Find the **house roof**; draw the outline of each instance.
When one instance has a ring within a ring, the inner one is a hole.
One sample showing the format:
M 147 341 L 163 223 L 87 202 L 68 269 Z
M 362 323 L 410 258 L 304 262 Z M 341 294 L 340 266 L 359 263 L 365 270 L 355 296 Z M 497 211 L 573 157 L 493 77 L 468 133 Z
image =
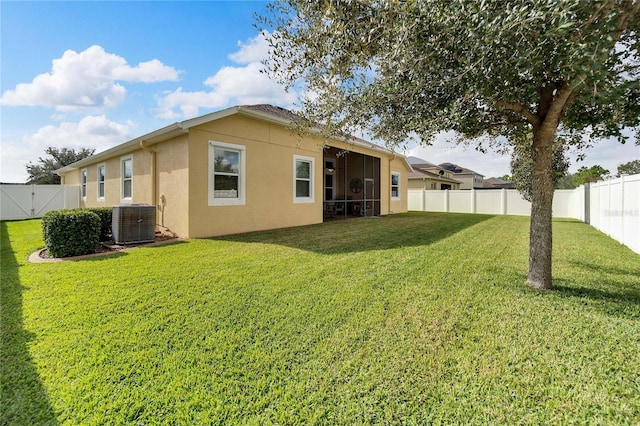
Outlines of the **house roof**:
M 265 104 L 257 105 L 242 105 L 232 107 L 180 122 L 174 123 L 126 142 L 61 168 L 55 171 L 59 175 L 115 156 L 127 154 L 140 148 L 142 144 L 149 146 L 162 142 L 180 135 L 187 134 L 190 128 L 218 120 L 236 114 L 252 117 L 262 121 L 288 126 L 302 118 L 289 110 L 276 106 Z M 350 137 L 343 140 L 356 146 L 397 156 L 404 160 L 407 171 L 412 169 L 406 157 L 393 151 L 360 138 Z M 313 128 L 310 133 L 318 133 L 320 130 Z
M 492 189 L 499 188 L 511 189 L 515 188 L 514 184 L 511 182 L 509 182 L 499 178 L 491 177 L 492 178 L 484 179 L 483 183 L 483 187 L 486 188 Z
M 424 179 L 426 178 L 440 181 L 453 183 L 462 184 L 460 181 L 450 178 L 445 177 L 428 171 L 417 168 L 413 168 L 414 170 L 408 174 L 408 179 Z
M 446 162 L 444 163 L 439 164 L 439 167 L 443 168 L 456 174 L 472 174 L 485 177 L 484 176 L 484 175 L 470 169 L 462 167 L 458 165 L 453 163 Z
M 413 156 L 406 157 L 412 166 L 421 165 L 427 165 L 435 167 L 439 167 L 435 164 L 429 162 L 423 159 Z

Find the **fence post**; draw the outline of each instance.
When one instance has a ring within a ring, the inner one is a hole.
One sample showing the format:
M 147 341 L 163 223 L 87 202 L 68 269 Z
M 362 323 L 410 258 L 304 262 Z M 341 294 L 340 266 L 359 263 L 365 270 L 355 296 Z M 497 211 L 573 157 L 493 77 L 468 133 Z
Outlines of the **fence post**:
M 30 218 L 34 218 L 35 216 L 35 207 L 36 203 L 35 196 L 35 185 L 33 184 L 30 185 L 31 195 L 31 201 Z
M 505 188 L 502 188 L 501 191 L 501 213 L 502 215 L 506 215 L 507 213 L 507 193 Z
M 444 199 L 444 210 L 445 212 L 449 212 L 449 190 L 447 189 L 443 192 L 445 192 Z
M 470 192 L 471 194 L 471 201 L 470 199 L 471 205 L 471 213 L 476 213 L 476 193 L 475 188 L 472 188 Z
M 621 191 L 621 214 L 620 218 L 621 222 L 621 233 L 623 241 L 621 242 L 627 246 L 627 237 L 625 231 L 625 175 L 621 175 L 620 179 Z
M 424 189 L 422 189 L 421 194 L 421 209 L 423 212 L 426 211 L 426 190 Z

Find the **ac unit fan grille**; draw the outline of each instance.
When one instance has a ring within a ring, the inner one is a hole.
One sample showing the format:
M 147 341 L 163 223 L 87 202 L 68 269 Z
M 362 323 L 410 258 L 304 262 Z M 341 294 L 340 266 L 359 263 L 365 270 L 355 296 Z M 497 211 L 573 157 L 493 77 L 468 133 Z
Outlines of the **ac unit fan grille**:
M 147 205 L 133 204 L 135 205 L 128 205 L 114 206 L 112 214 L 112 232 L 115 244 L 129 244 L 155 241 L 155 206 Z

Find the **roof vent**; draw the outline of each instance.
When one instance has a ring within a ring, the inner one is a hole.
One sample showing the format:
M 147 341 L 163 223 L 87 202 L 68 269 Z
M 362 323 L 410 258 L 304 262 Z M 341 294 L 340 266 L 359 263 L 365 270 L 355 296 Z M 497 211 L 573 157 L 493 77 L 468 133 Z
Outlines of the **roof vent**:
M 112 216 L 112 233 L 115 244 L 129 244 L 155 241 L 155 206 L 139 204 L 126 205 L 114 206 Z

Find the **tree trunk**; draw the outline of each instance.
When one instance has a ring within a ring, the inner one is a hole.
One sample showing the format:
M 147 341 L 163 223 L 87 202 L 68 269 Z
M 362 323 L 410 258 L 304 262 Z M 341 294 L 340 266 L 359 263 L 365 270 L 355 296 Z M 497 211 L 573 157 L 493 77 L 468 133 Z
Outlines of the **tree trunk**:
M 552 289 L 552 205 L 554 192 L 552 162 L 552 146 L 556 128 L 551 128 L 544 125 L 533 129 L 533 143 L 532 150 L 533 166 L 532 189 L 532 204 L 530 224 L 530 249 L 529 258 L 528 283 L 531 287 L 539 289 Z

